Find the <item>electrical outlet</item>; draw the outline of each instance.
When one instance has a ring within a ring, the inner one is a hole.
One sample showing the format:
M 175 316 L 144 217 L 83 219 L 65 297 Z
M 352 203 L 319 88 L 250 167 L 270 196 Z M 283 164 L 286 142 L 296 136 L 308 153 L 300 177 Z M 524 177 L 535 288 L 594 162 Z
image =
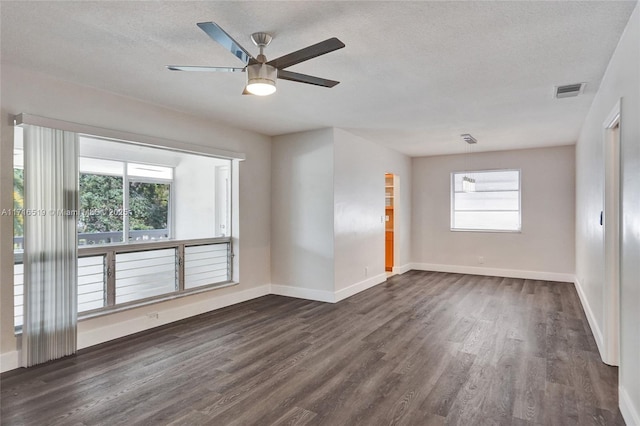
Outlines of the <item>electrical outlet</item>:
M 482 256 L 478 256 L 478 263 L 480 264 L 484 264 L 484 257 Z
M 157 312 L 151 312 L 146 314 L 149 319 L 158 319 L 159 317 L 159 313 Z
M 364 270 L 364 276 L 367 277 L 368 277 L 368 267 L 365 267 Z

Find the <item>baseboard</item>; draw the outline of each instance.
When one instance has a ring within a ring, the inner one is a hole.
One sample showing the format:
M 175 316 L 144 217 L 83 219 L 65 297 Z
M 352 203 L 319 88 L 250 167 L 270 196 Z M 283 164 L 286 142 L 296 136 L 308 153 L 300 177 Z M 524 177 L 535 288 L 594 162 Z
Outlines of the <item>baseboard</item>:
M 578 277 L 574 277 L 574 284 L 586 316 L 593 335 L 596 342 L 601 359 L 603 360 L 605 359 L 604 342 L 603 334 L 602 334 L 584 291 Z M 638 425 L 640 426 L 640 422 Z
M 624 420 L 627 425 L 632 426 L 640 426 L 640 412 L 637 407 L 635 407 L 632 400 L 626 391 L 625 387 L 619 386 L 619 407 Z
M 411 263 L 411 269 L 418 270 L 466 274 L 501 277 L 527 279 L 562 282 L 574 282 L 574 274 L 549 272 L 507 269 L 458 265 L 437 264 L 423 263 Z
M 412 268 L 412 264 L 409 263 L 401 266 L 394 266 L 392 269 L 392 273 L 395 274 L 403 274 L 411 270 Z
M 320 290 L 297 287 L 275 284 L 271 284 L 271 294 L 303 299 L 317 301 L 332 303 L 336 303 L 335 295 L 333 292 Z
M 17 350 L 13 351 L 7 352 L 0 355 L 0 373 L 16 369 L 21 367 L 21 352 Z
M 367 279 L 357 283 L 335 292 L 335 301 L 338 302 L 365 290 L 386 281 L 387 275 L 383 273 Z
M 257 287 L 235 292 L 220 296 L 201 299 L 185 305 L 159 311 L 158 317 L 151 318 L 144 314 L 128 320 L 114 323 L 84 331 L 82 329 L 82 323 L 79 323 L 78 332 L 78 350 L 118 338 L 201 314 L 270 294 L 270 285 L 264 285 Z

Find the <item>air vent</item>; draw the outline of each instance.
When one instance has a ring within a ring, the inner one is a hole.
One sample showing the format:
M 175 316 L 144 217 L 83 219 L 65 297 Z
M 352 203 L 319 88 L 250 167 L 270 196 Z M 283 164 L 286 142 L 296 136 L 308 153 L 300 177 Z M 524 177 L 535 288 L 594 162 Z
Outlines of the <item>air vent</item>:
M 586 83 L 578 83 L 574 84 L 559 86 L 555 86 L 554 94 L 556 98 L 561 98 L 574 97 L 579 95 L 583 93 Z
M 477 142 L 477 141 L 474 137 L 469 134 L 461 134 L 462 139 L 467 143 L 470 144 L 476 144 Z

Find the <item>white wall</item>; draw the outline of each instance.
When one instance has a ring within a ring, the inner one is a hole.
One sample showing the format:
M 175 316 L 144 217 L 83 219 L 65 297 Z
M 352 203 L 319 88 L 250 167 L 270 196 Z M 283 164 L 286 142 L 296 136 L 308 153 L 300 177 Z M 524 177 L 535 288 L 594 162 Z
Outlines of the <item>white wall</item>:
M 297 293 L 291 288 L 301 288 L 315 290 L 303 294 L 314 295 L 319 300 L 329 301 L 333 292 L 334 286 L 333 183 L 334 168 L 333 163 L 334 150 L 332 128 L 273 137 L 272 160 L 272 184 L 271 188 L 272 204 L 272 242 L 271 259 L 272 285 L 286 287 L 279 289 L 289 295 L 303 297 L 302 293 Z
M 313 131 L 274 137 L 272 154 L 272 290 L 279 294 L 333 302 L 343 299 L 386 280 L 384 269 L 384 223 L 380 220 L 384 215 L 384 172 L 396 173 L 405 183 L 399 192 L 397 264 L 408 268 L 410 256 L 410 182 L 411 160 L 405 156 L 340 129 L 322 129 Z
M 237 197 L 235 201 L 240 210 L 234 237 L 239 263 L 236 273 L 240 280 L 238 285 L 199 294 L 159 304 L 81 321 L 79 325 L 79 346 L 84 347 L 249 298 L 268 293 L 270 278 L 270 169 L 271 147 L 270 138 L 250 132 L 235 129 L 208 119 L 195 117 L 107 92 L 81 86 L 2 64 L 1 84 L 0 204 L 2 208 L 12 208 L 12 147 L 13 129 L 9 124 L 13 115 L 23 112 L 88 125 L 245 153 L 246 161 L 240 163 Z M 13 333 L 12 221 L 10 216 L 0 216 L 0 362 L 2 371 L 17 366 L 18 340 Z M 145 315 L 149 312 L 159 312 L 159 319 L 150 319 Z
M 335 288 L 338 292 L 360 284 L 366 288 L 368 280 L 381 281 L 385 280 L 385 225 L 382 219 L 385 214 L 385 173 L 396 174 L 400 183 L 399 190 L 395 195 L 396 206 L 394 211 L 395 223 L 397 231 L 395 237 L 396 246 L 394 263 L 399 271 L 408 270 L 410 258 L 411 162 L 410 158 L 341 129 L 334 129 L 334 165 L 335 171 L 334 182 Z
M 594 101 L 584 123 L 576 148 L 576 184 L 577 190 L 576 213 L 576 282 L 583 293 L 585 307 L 593 328 L 603 329 L 604 315 L 602 302 L 604 287 L 604 267 L 603 230 L 599 223 L 599 215 L 603 207 L 604 154 L 603 147 L 603 124 L 616 103 L 621 99 L 622 234 L 621 261 L 621 320 L 619 386 L 620 408 L 628 425 L 640 425 L 640 311 L 640 98 L 640 5 L 635 10 L 611 60 Z
M 173 192 L 175 197 L 173 201 L 175 216 L 173 220 L 175 239 L 209 238 L 216 236 L 215 221 L 215 203 L 214 194 L 216 174 L 216 165 L 223 163 L 223 161 L 206 157 L 201 157 L 190 155 L 183 155 L 174 170 Z
M 413 158 L 413 202 L 412 249 L 414 268 L 421 269 L 557 280 L 572 281 L 574 270 L 574 198 L 574 146 L 469 154 Z M 468 169 L 483 170 L 500 169 L 521 169 L 521 211 L 522 229 L 521 233 L 472 232 L 450 231 L 450 177 L 452 172 Z M 482 264 L 478 257 L 484 257 Z

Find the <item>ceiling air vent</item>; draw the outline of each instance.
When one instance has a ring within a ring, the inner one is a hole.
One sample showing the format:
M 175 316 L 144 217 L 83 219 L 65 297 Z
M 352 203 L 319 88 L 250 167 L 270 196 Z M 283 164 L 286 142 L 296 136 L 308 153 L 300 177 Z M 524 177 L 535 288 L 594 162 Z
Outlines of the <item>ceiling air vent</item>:
M 555 98 L 562 98 L 573 97 L 577 96 L 582 93 L 583 93 L 586 83 L 578 83 L 574 84 L 559 86 L 555 86 L 554 94 Z
M 472 135 L 468 134 L 461 134 L 462 139 L 467 143 L 470 144 L 476 144 L 477 142 L 477 141 Z

